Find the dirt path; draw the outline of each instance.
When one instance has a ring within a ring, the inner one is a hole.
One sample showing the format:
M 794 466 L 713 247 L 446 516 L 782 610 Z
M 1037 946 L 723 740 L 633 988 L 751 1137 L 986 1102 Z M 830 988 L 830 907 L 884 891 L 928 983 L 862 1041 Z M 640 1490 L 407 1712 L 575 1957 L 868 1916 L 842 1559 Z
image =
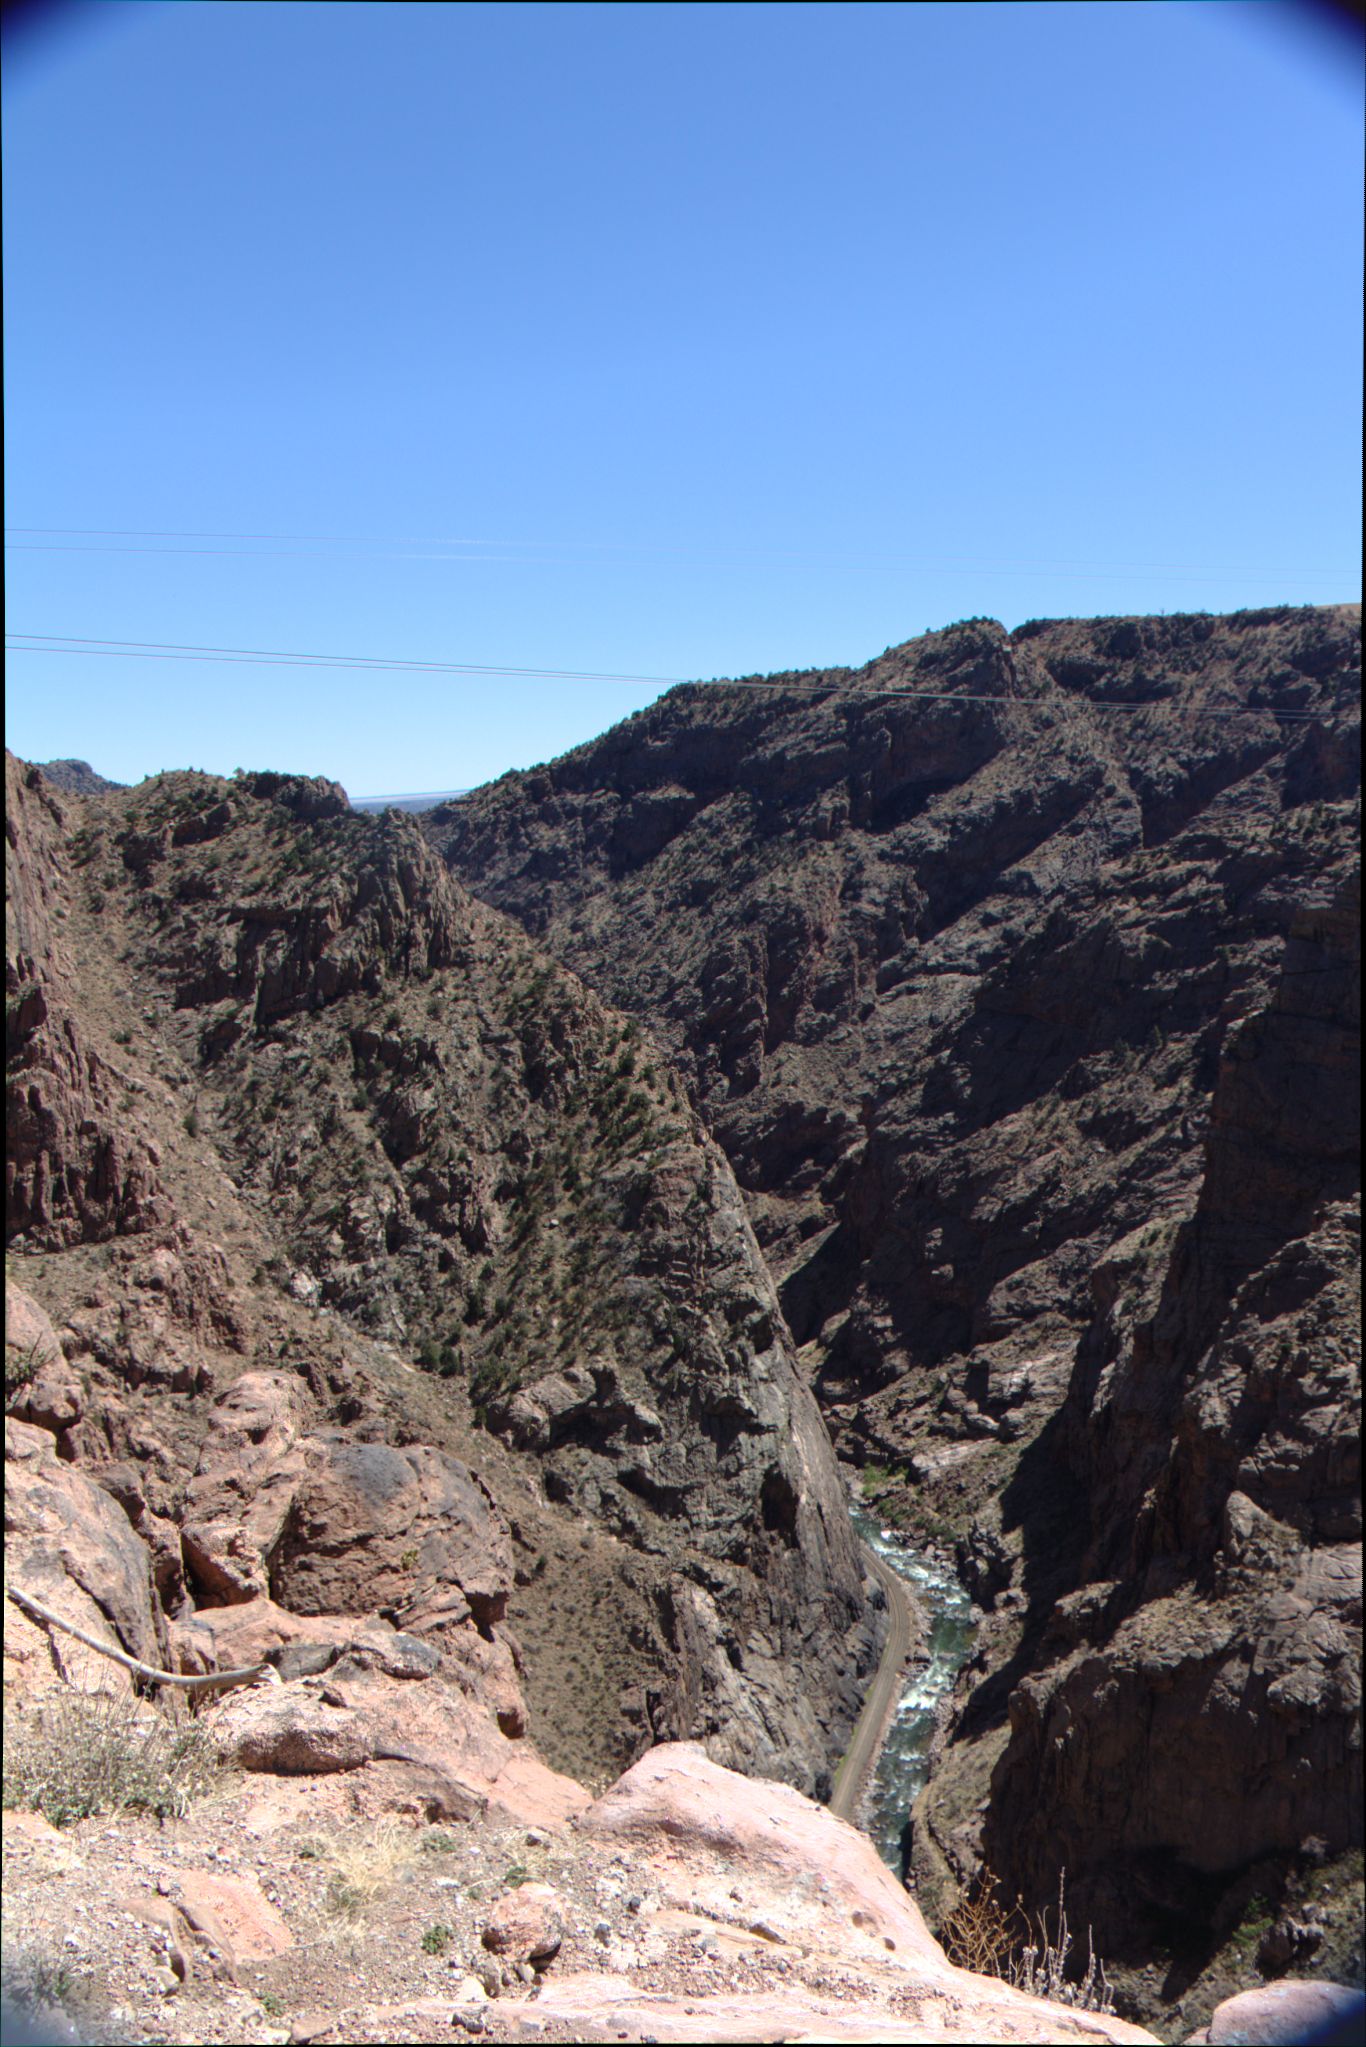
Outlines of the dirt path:
M 852 1820 L 865 1784 L 879 1754 L 899 1691 L 910 1650 L 912 1627 L 912 1605 L 902 1579 L 865 1545 L 860 1545 L 866 1563 L 887 1594 L 890 1620 L 888 1635 L 880 1663 L 836 1776 L 829 1809 L 839 1817 Z

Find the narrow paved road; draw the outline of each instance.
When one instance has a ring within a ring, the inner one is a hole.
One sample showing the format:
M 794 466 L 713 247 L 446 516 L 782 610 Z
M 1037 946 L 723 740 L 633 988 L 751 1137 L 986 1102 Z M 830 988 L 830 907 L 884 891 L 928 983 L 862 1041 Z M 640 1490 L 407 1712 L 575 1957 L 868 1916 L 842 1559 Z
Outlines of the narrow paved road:
M 911 1645 L 912 1607 L 903 1580 L 866 1545 L 861 1545 L 863 1557 L 887 1595 L 890 1623 L 883 1655 L 835 1779 L 829 1809 L 841 1818 L 852 1819 L 868 1775 L 876 1762 L 900 1688 Z

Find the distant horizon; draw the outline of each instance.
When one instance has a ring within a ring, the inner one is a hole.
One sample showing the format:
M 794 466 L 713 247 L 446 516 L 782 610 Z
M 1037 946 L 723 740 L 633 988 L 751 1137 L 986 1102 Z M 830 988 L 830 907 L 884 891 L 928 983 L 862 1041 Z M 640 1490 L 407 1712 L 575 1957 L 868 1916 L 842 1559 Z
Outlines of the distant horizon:
M 506 765 L 478 781 L 438 790 L 406 790 L 353 794 L 344 777 L 317 766 L 282 766 L 279 757 L 250 770 L 320 775 L 345 789 L 351 808 L 373 812 L 392 807 L 415 811 L 462 798 L 506 775 L 549 763 L 581 745 L 589 744 L 675 689 L 719 687 L 752 681 L 737 670 L 730 675 L 668 682 L 658 696 L 624 710 L 599 731 L 572 740 L 557 753 L 543 755 L 536 760 Z M 1202 608 L 1149 612 L 1056 614 L 1047 620 L 1025 619 L 1012 626 L 981 613 L 929 627 L 860 660 L 819 664 L 820 668 L 857 674 L 899 646 L 909 645 L 922 638 L 972 621 L 996 624 L 1011 637 L 1028 624 L 1067 623 L 1082 625 L 1147 618 L 1226 617 L 1258 612 L 1343 610 L 1361 612 L 1361 599 L 1354 597 L 1311 603 L 1278 602 L 1235 607 L 1225 612 L 1211 612 Z M 14 745 L 7 732 L 6 745 L 21 758 L 40 768 L 72 764 L 89 769 L 116 788 L 134 787 L 161 774 L 188 772 L 228 776 L 242 769 L 205 768 L 186 762 L 162 765 L 125 781 L 105 775 L 103 765 L 91 761 L 86 754 L 51 754 L 42 760 Z M 815 663 L 809 669 L 797 666 L 776 674 L 815 673 Z

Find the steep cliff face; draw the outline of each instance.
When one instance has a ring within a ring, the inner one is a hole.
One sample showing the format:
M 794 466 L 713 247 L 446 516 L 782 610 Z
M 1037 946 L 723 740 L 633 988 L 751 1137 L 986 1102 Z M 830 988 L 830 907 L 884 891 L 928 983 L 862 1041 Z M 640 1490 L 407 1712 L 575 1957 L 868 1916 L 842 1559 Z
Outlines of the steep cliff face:
M 993 1777 L 984 1850 L 1005 1880 L 1037 1893 L 1063 1862 L 1076 1901 L 1112 1954 L 1174 1941 L 1189 1965 L 1235 1928 L 1252 1892 L 1278 1897 L 1298 1867 L 1361 1847 L 1360 1655 L 1361 1651 L 1359 1264 L 1359 885 L 1357 879 L 1296 917 L 1273 999 L 1230 1035 L 1216 1084 L 1203 1181 L 1193 1215 L 1164 1247 L 1128 1244 L 1096 1276 L 1097 1312 L 1080 1345 L 1061 1420 L 1062 1454 L 1079 1485 L 1090 1533 L 1074 1590 L 1060 1602 L 1035 1669 L 1009 1693 L 1009 1740 Z
M 25 1256 L 24 1285 L 66 1320 L 66 1355 L 177 1394 L 173 1476 L 142 1508 L 173 1528 L 190 1598 L 211 1605 L 265 1595 L 298 1609 L 311 1540 L 328 1549 L 304 1488 L 254 1562 L 225 1556 L 195 1503 L 207 1400 L 232 1373 L 197 1353 L 184 1292 L 208 1314 L 202 1284 L 215 1258 L 225 1300 L 214 1343 L 271 1372 L 303 1327 L 313 1332 L 310 1442 L 341 1438 L 435 1445 L 494 1468 L 519 1549 L 516 1623 L 526 1642 L 528 1683 L 541 1733 L 555 1747 L 554 1707 L 563 1691 L 579 1729 L 596 1728 L 585 1753 L 565 1756 L 592 1773 L 669 1734 L 705 1738 L 719 1759 L 812 1787 L 835 1758 L 877 1646 L 829 1440 L 807 1390 L 729 1168 L 640 1033 L 471 899 L 398 814 L 360 818 L 333 784 L 281 776 L 167 776 L 68 814 L 17 766 L 12 856 L 27 969 L 48 988 L 58 976 L 80 1029 L 119 1043 L 121 1144 L 160 1165 L 163 1272 L 106 1257 L 89 1296 L 47 1255 L 150 1223 L 147 1203 L 95 1221 L 70 1203 L 41 1210 L 34 1186 L 70 1188 L 83 1125 L 43 1125 L 44 1152 L 20 1149 L 10 1245 Z M 23 1017 L 12 1062 L 12 1101 L 31 1116 L 43 1021 Z M 129 1462 L 130 1444 L 101 1442 L 69 1388 L 66 1455 Z M 579 1630 L 574 1673 L 544 1669 L 561 1605 Z
M 7 1230 L 48 1249 L 145 1229 L 168 1216 L 160 1195 L 156 1147 L 129 1129 L 116 1108 L 122 1075 L 116 1047 L 82 1015 L 67 925 L 69 910 L 59 890 L 60 851 L 69 825 L 67 813 L 37 772 L 6 755 Z

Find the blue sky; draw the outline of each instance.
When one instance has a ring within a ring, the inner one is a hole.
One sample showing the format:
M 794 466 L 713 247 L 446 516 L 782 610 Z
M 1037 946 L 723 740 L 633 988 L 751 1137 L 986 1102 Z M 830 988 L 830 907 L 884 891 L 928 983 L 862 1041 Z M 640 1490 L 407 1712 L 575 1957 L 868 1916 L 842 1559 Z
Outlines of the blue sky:
M 1024 618 L 1347 600 L 1360 594 L 1361 57 L 1314 11 L 1275 4 L 619 5 L 120 4 L 41 12 L 6 58 L 4 115 L 8 621 L 11 634 L 567 671 L 554 679 L 11 652 L 8 743 L 29 759 L 78 754 L 121 781 L 173 766 L 278 766 L 336 775 L 356 795 L 465 786 L 564 750 L 657 695 L 658 681 L 859 661 L 960 615 Z

